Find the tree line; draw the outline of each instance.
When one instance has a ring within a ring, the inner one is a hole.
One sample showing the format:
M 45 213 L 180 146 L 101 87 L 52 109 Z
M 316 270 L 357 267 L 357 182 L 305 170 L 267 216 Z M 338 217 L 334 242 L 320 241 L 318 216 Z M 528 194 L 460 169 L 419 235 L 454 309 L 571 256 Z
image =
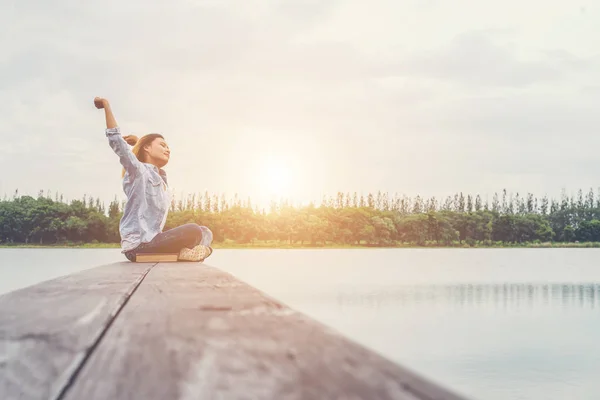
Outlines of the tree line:
M 460 193 L 442 199 L 402 196 L 379 192 L 375 194 L 338 193 L 334 196 L 324 196 L 320 203 L 297 206 L 285 200 L 271 203 L 266 209 L 253 205 L 250 198 L 242 199 L 237 195 L 228 200 L 224 194 L 197 193 L 172 199 L 165 230 L 190 222 L 208 226 L 214 233 L 215 242 L 250 244 L 264 242 L 319 246 L 334 244 L 374 246 L 414 245 L 421 246 L 446 246 L 503 245 L 550 242 L 600 242 L 600 195 L 591 189 L 585 194 L 580 189 L 575 196 L 567 196 L 564 190 L 559 199 L 537 198 L 530 194 L 508 194 L 506 190 L 494 194 L 491 199 Z M 45 244 L 68 243 L 119 243 L 120 239 L 118 229 L 124 203 L 115 199 L 106 207 L 100 200 L 85 196 L 68 202 L 56 193 L 54 199 L 49 192 L 40 191 L 37 197 L 19 195 L 17 190 L 11 199 L 6 197 L 0 202 L 0 244 L 27 243 Z

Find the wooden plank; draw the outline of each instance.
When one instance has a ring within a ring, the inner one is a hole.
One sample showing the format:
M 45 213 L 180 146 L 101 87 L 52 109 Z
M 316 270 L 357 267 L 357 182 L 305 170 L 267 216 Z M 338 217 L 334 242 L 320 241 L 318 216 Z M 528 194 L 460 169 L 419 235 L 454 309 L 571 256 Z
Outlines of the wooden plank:
M 112 320 L 153 265 L 140 265 L 124 262 L 95 268 L 44 282 L 0 296 L 0 399 L 53 399 L 57 398 Z
M 153 268 L 123 310 L 66 393 L 65 399 L 199 399 L 344 399 L 459 400 L 459 397 L 424 380 L 407 370 L 362 347 L 320 324 L 288 308 L 228 274 L 206 265 L 160 264 Z
M 178 254 L 166 254 L 145 253 L 136 255 L 136 262 L 178 262 Z

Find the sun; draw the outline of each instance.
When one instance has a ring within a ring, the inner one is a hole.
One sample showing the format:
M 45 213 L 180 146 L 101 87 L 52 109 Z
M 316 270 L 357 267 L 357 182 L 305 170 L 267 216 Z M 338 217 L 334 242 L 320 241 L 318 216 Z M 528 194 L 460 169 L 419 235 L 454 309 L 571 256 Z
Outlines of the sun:
M 264 161 L 264 163 L 259 174 L 259 181 L 261 182 L 262 190 L 265 190 L 269 195 L 282 196 L 288 196 L 292 185 L 292 175 L 289 167 L 283 160 L 269 159 Z

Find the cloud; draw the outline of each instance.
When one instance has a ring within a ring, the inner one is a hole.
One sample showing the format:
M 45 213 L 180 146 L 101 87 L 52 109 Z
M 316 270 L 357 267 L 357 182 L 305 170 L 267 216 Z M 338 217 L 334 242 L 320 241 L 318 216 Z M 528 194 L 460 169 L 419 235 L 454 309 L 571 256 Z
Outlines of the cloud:
M 401 68 L 403 72 L 413 75 L 454 81 L 468 86 L 489 87 L 523 87 L 539 83 L 545 83 L 555 81 L 564 77 L 564 73 L 560 66 L 545 59 L 524 60 L 519 58 L 519 49 L 514 43 L 502 44 L 495 40 L 492 32 L 473 31 L 459 34 L 448 44 L 443 47 L 417 53 L 407 57 Z

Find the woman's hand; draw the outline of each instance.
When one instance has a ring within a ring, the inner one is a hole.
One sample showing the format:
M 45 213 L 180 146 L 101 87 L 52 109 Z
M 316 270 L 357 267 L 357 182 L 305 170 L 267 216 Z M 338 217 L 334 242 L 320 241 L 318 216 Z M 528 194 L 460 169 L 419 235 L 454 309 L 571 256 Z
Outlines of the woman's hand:
M 109 129 L 115 128 L 118 126 L 112 111 L 109 103 L 106 99 L 99 97 L 94 97 L 94 104 L 96 108 L 105 110 L 106 127 Z
M 109 104 L 107 100 L 103 98 L 99 97 L 95 97 L 94 100 L 94 104 L 97 109 L 102 109 L 107 108 Z

